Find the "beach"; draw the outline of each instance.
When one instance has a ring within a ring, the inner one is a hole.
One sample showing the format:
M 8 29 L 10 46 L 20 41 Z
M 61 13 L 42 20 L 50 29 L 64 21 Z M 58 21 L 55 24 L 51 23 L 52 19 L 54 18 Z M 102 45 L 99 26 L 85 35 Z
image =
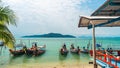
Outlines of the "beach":
M 93 65 L 91 64 L 72 64 L 74 65 L 65 64 L 61 65 L 57 64 L 44 64 L 42 65 L 38 64 L 34 64 L 36 65 L 30 64 L 32 65 L 16 65 L 3 67 L 1 68 L 93 68 Z M 99 65 L 98 68 L 101 68 Z

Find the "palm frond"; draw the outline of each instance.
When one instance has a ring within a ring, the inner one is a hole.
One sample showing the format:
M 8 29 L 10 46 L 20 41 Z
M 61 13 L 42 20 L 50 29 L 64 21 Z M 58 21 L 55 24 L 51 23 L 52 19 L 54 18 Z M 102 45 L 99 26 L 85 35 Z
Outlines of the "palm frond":
M 11 48 L 14 46 L 15 40 L 15 39 L 12 34 L 6 31 L 0 30 L 0 40 L 2 40 L 5 44 L 7 46 Z
M 8 24 L 9 26 L 9 24 L 16 25 L 16 18 L 17 18 L 14 13 L 10 8 L 9 10 L 9 6 L 3 7 L 0 6 L 0 23 L 4 24 Z
M 8 32 L 12 34 L 11 32 L 6 25 L 0 24 L 0 30 L 3 30 Z
M 11 24 L 16 26 L 16 17 L 14 13 L 9 7 L 10 6 L 4 6 L 6 7 L 0 6 L 0 40 L 2 40 L 5 44 L 7 46 L 10 48 L 13 48 L 15 41 L 15 39 L 12 33 L 11 32 L 7 27 L 7 25 Z

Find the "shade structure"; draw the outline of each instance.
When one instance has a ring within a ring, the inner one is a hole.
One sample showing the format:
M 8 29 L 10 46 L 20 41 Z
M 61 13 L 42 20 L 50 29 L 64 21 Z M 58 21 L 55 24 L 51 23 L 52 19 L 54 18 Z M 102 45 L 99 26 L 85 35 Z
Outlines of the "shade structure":
M 89 16 L 85 17 L 87 16 L 81 16 L 80 20 L 79 21 L 78 27 L 86 27 L 91 28 L 92 27 L 90 22 L 92 21 L 92 24 L 96 25 L 94 26 L 97 27 L 116 27 L 120 26 L 120 17 L 118 16 L 95 16 L 87 17 Z
M 93 60 L 94 64 L 94 68 L 97 68 L 96 59 L 96 48 L 95 44 L 96 46 L 95 32 L 95 27 L 116 27 L 120 26 L 120 17 L 118 16 L 98 16 L 84 17 L 82 16 L 79 21 L 78 27 L 88 27 L 88 29 L 91 28 L 93 28 L 93 39 L 92 37 L 93 43 L 93 56 L 94 62 Z
M 106 2 L 101 6 L 93 13 L 92 12 L 91 16 L 120 16 L 120 0 L 106 0 Z
M 107 0 L 106 2 L 93 13 L 92 12 L 91 17 L 89 17 L 81 16 L 81 17 L 79 21 L 78 27 L 88 27 L 88 29 L 91 28 L 93 28 L 93 39 L 92 37 L 93 43 L 93 57 L 94 61 L 93 59 L 94 64 L 94 68 L 97 68 L 96 59 L 96 48 L 95 44 L 96 46 L 95 32 L 95 27 L 116 27 L 120 26 L 120 0 Z

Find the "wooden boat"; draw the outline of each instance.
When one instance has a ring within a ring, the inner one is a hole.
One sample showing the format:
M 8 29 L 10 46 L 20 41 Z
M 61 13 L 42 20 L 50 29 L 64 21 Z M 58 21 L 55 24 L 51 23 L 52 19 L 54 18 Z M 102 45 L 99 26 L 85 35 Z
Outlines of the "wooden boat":
M 70 51 L 71 53 L 76 54 L 80 54 L 80 49 L 78 45 L 76 49 L 74 46 L 74 44 L 71 44 Z
M 85 50 L 81 51 L 81 53 L 88 54 L 89 54 L 89 50 L 83 51 Z
M 44 54 L 46 50 L 45 48 L 47 47 L 43 46 L 40 46 L 36 48 L 38 49 L 36 50 L 32 50 L 32 48 L 28 49 L 25 49 L 25 54 L 29 56 L 38 56 Z
M 19 56 L 24 54 L 26 52 L 23 50 L 15 50 L 9 49 L 10 53 L 14 56 Z
M 90 41 L 89 41 L 87 45 L 87 47 L 83 47 L 82 51 L 81 52 L 81 53 L 88 54 L 89 54 L 89 53 Z
M 89 52 L 89 47 L 87 47 L 87 50 L 84 46 L 83 49 L 81 52 L 81 53 L 88 54 Z
M 70 52 L 74 54 L 81 54 L 79 53 L 81 52 L 76 49 L 70 49 Z
M 60 52 L 61 55 L 67 55 L 69 51 L 67 50 L 65 50 L 61 49 Z
M 66 47 L 66 46 L 65 42 L 62 47 L 59 52 L 60 52 L 61 55 L 65 55 L 65 57 L 68 53 L 69 52 Z

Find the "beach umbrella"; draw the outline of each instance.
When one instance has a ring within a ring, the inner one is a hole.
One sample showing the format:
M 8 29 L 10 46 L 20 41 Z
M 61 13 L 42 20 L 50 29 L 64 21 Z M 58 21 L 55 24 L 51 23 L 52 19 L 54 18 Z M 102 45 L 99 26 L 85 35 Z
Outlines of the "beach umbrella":
M 120 11 L 119 13 L 120 9 L 120 0 L 115 1 L 117 0 L 108 0 L 101 6 L 92 14 L 91 15 L 90 17 L 82 16 L 80 18 L 79 22 L 78 27 L 87 27 L 88 29 L 93 28 L 92 30 L 93 34 L 92 41 L 93 39 L 93 52 L 94 64 L 94 68 L 97 68 L 96 61 L 96 51 L 95 53 L 96 48 L 96 44 L 95 31 L 95 27 L 116 27 L 120 26 Z

